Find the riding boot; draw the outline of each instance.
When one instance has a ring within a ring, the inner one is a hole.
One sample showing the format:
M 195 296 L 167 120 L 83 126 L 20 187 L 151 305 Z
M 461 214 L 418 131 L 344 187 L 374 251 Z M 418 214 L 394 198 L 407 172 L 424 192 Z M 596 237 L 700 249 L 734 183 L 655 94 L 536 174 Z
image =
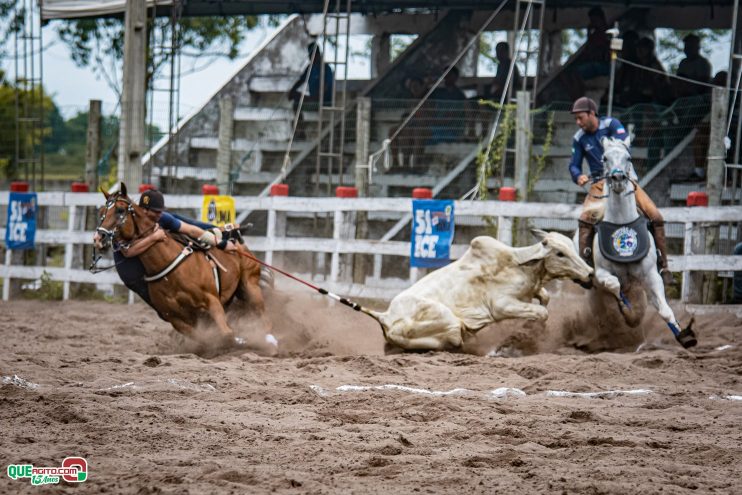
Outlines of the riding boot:
M 674 283 L 673 277 L 668 267 L 666 244 L 666 237 L 665 233 L 664 222 L 652 222 L 651 228 L 658 254 L 658 258 L 657 263 L 660 274 L 665 285 L 670 285 Z
M 584 221 L 580 220 L 578 221 L 579 229 L 578 237 L 579 243 L 579 255 L 589 266 L 593 267 L 594 263 L 593 264 L 592 247 L 595 234 L 594 225 Z

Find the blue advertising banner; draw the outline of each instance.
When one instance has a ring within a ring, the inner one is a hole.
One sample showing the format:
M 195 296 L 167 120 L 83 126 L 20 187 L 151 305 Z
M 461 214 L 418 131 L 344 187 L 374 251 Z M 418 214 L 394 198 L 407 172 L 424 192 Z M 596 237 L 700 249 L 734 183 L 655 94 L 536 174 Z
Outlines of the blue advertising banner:
M 36 193 L 26 193 L 10 192 L 7 214 L 7 223 L 5 237 L 6 248 L 13 250 L 18 250 L 33 249 L 34 247 L 36 224 L 37 197 Z
M 454 207 L 453 200 L 413 200 L 413 221 L 410 264 L 412 267 L 427 268 L 435 268 L 447 265 L 450 260 L 450 248 L 454 233 Z

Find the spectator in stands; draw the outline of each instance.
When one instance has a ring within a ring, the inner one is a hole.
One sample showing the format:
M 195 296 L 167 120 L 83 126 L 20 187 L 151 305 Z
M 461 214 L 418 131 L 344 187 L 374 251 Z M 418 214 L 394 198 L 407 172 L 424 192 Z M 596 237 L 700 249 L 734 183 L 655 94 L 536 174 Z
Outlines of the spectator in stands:
M 631 106 L 627 103 L 630 96 L 631 83 L 634 71 L 641 70 L 633 65 L 627 63 L 619 62 L 616 74 L 615 85 L 615 99 L 616 105 L 626 107 Z M 622 34 L 623 43 L 623 47 L 620 54 L 621 58 L 629 62 L 638 63 L 636 52 L 637 44 L 639 40 L 639 36 L 636 31 L 630 30 Z
M 683 39 L 684 45 L 684 52 L 686 56 L 680 63 L 676 75 L 689 79 L 703 83 L 710 83 L 712 71 L 711 65 L 708 60 L 701 55 L 700 50 L 700 38 L 694 34 L 689 34 Z M 677 97 L 694 96 L 707 92 L 707 87 L 686 81 L 678 80 L 676 90 Z
M 434 109 L 433 122 L 429 144 L 434 144 L 444 142 L 451 142 L 459 140 L 464 133 L 466 117 L 466 97 L 464 93 L 457 85 L 459 77 L 459 70 L 453 66 L 444 78 L 444 85 L 434 90 L 429 98 L 435 102 Z
M 498 62 L 497 72 L 492 82 L 485 90 L 484 98 L 494 100 L 499 102 L 503 91 L 506 87 L 508 75 L 511 63 L 509 43 L 501 42 L 496 45 L 496 55 Z M 510 87 L 516 89 L 520 87 L 521 83 L 520 75 L 517 65 L 514 65 Z
M 665 70 L 655 53 L 655 42 L 649 37 L 642 37 L 636 44 L 636 62 L 643 67 L 635 67 L 626 73 L 622 82 L 622 105 L 628 107 L 640 103 L 648 103 L 665 104 L 669 103 L 672 97 L 669 80 Z
M 424 146 L 430 135 L 430 123 L 431 119 L 430 104 L 426 102 L 415 113 L 390 143 L 393 163 L 400 167 L 408 166 L 414 170 L 416 158 L 420 163 L 419 157 L 424 153 Z M 405 88 L 407 92 L 407 105 L 414 109 L 427 92 L 428 88 L 421 77 L 413 76 L 405 80 Z M 390 139 L 410 113 L 404 113 L 402 122 L 390 129 L 388 135 Z
M 706 180 L 706 172 L 707 158 L 710 141 L 710 123 L 701 119 L 696 127 L 697 132 L 692 144 L 694 160 L 694 169 L 690 175 L 679 180 L 683 182 L 698 182 Z M 713 85 L 726 88 L 727 71 L 719 71 L 710 82 Z
M 307 45 L 309 64 L 299 78 L 289 91 L 288 98 L 293 101 L 294 109 L 296 112 L 302 92 L 301 87 L 306 81 L 306 88 L 305 92 L 304 103 L 313 102 L 315 103 L 320 102 L 320 98 L 322 75 L 322 54 L 316 43 L 312 42 Z M 324 65 L 324 84 L 322 101 L 327 105 L 332 101 L 333 89 L 334 82 L 333 71 L 329 65 Z
M 608 25 L 604 12 L 601 7 L 593 7 L 588 11 L 589 23 L 587 27 L 588 33 L 587 39 L 580 53 L 574 62 L 573 69 L 562 72 L 562 82 L 572 98 L 576 98 L 585 93 L 585 81 L 610 75 L 610 38 L 606 32 Z

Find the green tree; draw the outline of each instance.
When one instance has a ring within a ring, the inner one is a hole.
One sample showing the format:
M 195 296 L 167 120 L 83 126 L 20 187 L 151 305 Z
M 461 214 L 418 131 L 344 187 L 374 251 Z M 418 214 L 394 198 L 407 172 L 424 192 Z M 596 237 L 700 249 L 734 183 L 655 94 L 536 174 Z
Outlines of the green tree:
M 103 78 L 116 93 L 120 94 L 120 69 L 124 48 L 124 28 L 123 19 L 108 18 L 59 21 L 56 30 L 61 40 L 67 45 L 71 52 L 72 59 L 78 66 L 91 68 L 98 76 Z M 239 46 L 245 38 L 247 31 L 258 25 L 258 18 L 254 16 L 234 16 L 232 17 L 189 17 L 180 19 L 177 24 L 177 36 L 174 44 L 175 52 L 194 57 L 204 57 L 208 58 L 225 57 L 233 59 L 239 55 Z M 163 73 L 170 63 L 173 51 L 168 49 L 173 43 L 170 19 L 166 17 L 148 18 L 149 43 L 147 57 L 147 87 Z
M 21 90 L 5 78 L 5 74 L 0 70 L 0 174 L 10 179 L 16 179 L 19 175 L 19 167 L 15 160 L 17 143 L 19 151 L 20 158 L 26 158 L 33 152 L 41 151 L 32 149 L 51 133 L 51 121 L 56 108 L 51 98 L 37 87 Z M 40 99 L 43 107 L 44 121 L 41 126 L 25 121 L 17 121 L 17 109 L 22 112 L 24 108 L 33 106 Z

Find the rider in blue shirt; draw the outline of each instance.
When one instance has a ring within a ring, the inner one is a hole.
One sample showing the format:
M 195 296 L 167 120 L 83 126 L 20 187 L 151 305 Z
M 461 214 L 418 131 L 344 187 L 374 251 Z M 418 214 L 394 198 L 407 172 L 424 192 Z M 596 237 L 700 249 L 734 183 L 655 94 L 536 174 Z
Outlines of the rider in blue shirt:
M 581 97 L 574 102 L 571 111 L 579 128 L 573 139 L 572 156 L 569 166 L 569 171 L 573 181 L 581 187 L 588 183 L 590 178 L 582 172 L 582 160 L 587 160 L 591 177 L 597 179 L 603 175 L 603 147 L 600 140 L 604 137 L 614 137 L 622 140 L 629 144 L 629 135 L 619 120 L 611 117 L 598 117 L 596 103 L 588 97 Z M 632 180 L 636 189 L 635 194 L 637 206 L 651 221 L 650 230 L 654 237 L 656 247 L 659 253 L 658 260 L 661 275 L 665 284 L 672 284 L 672 275 L 668 268 L 664 224 L 664 220 L 655 204 L 639 185 L 636 173 L 632 170 Z M 594 226 L 602 219 L 595 217 L 596 209 L 587 207 L 590 203 L 602 201 L 604 180 L 594 180 L 584 201 L 583 212 L 579 220 L 579 254 L 592 266 L 592 250 L 594 235 Z
M 116 269 L 122 281 L 128 288 L 136 293 L 151 306 L 148 289 L 148 284 L 144 279 L 146 274 L 143 265 L 138 256 L 144 252 L 157 242 L 163 241 L 166 237 L 166 231 L 173 232 L 179 232 L 199 241 L 203 246 L 217 247 L 229 251 L 237 248 L 225 239 L 218 239 L 215 226 L 194 220 L 180 217 L 165 211 L 164 198 L 161 192 L 154 190 L 147 190 L 140 196 L 139 205 L 145 210 L 145 214 L 156 223 L 152 233 L 129 244 L 115 246 L 114 253 L 114 258 Z

